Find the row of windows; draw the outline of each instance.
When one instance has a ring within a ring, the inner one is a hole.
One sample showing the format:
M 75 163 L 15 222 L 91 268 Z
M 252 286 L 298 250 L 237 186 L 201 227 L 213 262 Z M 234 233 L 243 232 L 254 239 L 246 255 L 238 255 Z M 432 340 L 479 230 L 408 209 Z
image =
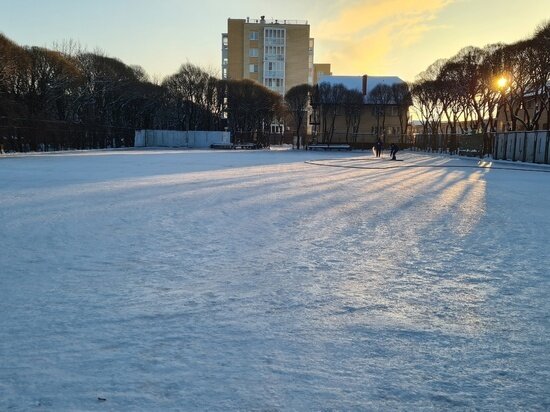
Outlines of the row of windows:
M 264 54 L 267 55 L 284 55 L 285 51 L 285 47 L 283 46 L 265 46 L 264 50 Z
M 285 30 L 283 29 L 271 29 L 267 28 L 264 33 L 266 38 L 270 38 L 283 39 L 285 38 Z
M 264 42 L 267 45 L 279 45 L 284 46 L 285 44 L 285 39 L 277 38 L 266 38 Z
M 282 125 L 276 124 L 272 124 L 271 127 L 271 133 L 273 133 L 282 134 L 284 130 L 284 126 Z
M 267 46 L 265 49 L 265 55 L 268 56 L 277 56 L 284 57 L 284 47 Z M 259 55 L 259 49 L 255 48 L 250 48 L 249 51 L 249 57 L 258 57 Z
M 264 85 L 271 88 L 272 87 L 283 87 L 284 85 L 284 80 L 279 78 L 267 78 L 265 79 L 264 80 Z
M 265 29 L 265 36 L 269 38 L 285 39 L 285 30 L 283 29 Z M 249 34 L 249 40 L 259 40 L 259 32 L 257 31 L 250 31 Z
M 274 71 L 280 71 L 284 70 L 284 62 L 278 61 L 269 61 L 265 63 L 265 67 L 270 71 L 276 70 Z
M 274 72 L 280 72 L 282 75 L 284 72 L 284 63 L 282 62 L 267 62 L 265 66 L 266 70 Z M 249 64 L 249 71 L 252 73 L 257 73 L 259 68 L 259 64 Z

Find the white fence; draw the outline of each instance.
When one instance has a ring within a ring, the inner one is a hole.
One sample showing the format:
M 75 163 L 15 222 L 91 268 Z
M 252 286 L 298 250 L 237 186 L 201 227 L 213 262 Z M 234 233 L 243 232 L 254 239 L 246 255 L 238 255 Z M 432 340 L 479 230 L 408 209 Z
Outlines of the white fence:
M 496 134 L 494 142 L 493 153 L 494 159 L 521 161 L 535 163 L 550 163 L 550 131 L 525 131 L 523 132 L 514 132 L 500 133 Z
M 213 144 L 230 144 L 230 133 L 218 131 L 184 131 L 162 130 L 136 130 L 134 147 L 175 147 L 198 148 L 208 148 Z

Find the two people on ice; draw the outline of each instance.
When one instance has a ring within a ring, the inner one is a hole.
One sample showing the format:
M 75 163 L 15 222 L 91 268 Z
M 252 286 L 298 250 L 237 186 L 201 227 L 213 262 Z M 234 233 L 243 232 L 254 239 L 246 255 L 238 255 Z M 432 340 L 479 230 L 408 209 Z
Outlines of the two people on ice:
M 383 148 L 383 142 L 379 139 L 378 139 L 373 148 L 375 155 L 375 157 L 381 157 L 381 153 Z M 399 150 L 399 147 L 394 143 L 393 142 L 390 146 L 390 159 L 393 160 L 397 160 L 396 158 L 396 154 Z

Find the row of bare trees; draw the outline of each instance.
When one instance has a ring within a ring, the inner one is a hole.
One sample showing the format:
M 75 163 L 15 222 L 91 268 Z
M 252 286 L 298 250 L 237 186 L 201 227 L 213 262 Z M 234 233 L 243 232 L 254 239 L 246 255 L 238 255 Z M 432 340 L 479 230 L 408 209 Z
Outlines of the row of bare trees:
M 363 106 L 363 95 L 360 91 L 347 89 L 344 85 L 340 84 L 321 83 L 312 87 L 311 98 L 311 104 L 315 121 L 320 127 L 319 133 L 322 142 L 330 144 L 334 136 L 336 120 L 337 116 L 345 115 L 346 133 L 345 138 L 347 143 L 350 139 L 356 139 L 360 123 Z
M 408 123 L 407 119 L 408 109 L 411 104 L 411 96 L 408 84 L 403 82 L 391 84 L 380 84 L 373 88 L 366 98 L 361 91 L 347 88 L 341 84 L 322 83 L 313 87 L 311 91 L 311 106 L 313 110 L 314 123 L 320 126 L 319 134 L 323 143 L 331 143 L 335 133 L 336 120 L 338 116 L 343 116 L 345 123 L 345 133 L 344 138 L 346 143 L 356 143 L 362 116 L 368 106 L 372 108 L 376 118 L 376 125 L 377 137 L 384 138 L 386 119 L 390 114 L 392 109 L 396 108 L 400 124 L 400 130 L 406 133 Z
M 190 63 L 183 64 L 178 72 L 160 81 L 152 81 L 140 66 L 128 66 L 116 58 L 108 57 L 99 52 L 90 53 L 69 42 L 53 50 L 40 47 L 21 47 L 0 33 L 0 144 L 4 150 L 29 150 L 99 148 L 132 143 L 134 129 L 221 130 L 227 128 L 244 139 L 262 139 L 263 133 L 275 119 L 282 119 L 284 112 L 282 97 L 252 81 L 225 81 L 217 79 L 214 75 Z M 125 142 L 116 139 L 122 134 L 127 137 Z
M 487 136 L 486 146 L 490 146 L 489 133 L 497 130 L 499 118 L 508 130 L 534 130 L 550 124 L 550 22 L 540 26 L 531 38 L 510 45 L 500 44 L 490 45 L 483 48 L 469 47 L 464 48 L 454 57 L 437 61 L 421 74 L 411 88 L 414 99 L 414 105 L 425 134 L 457 134 L 469 132 L 479 133 Z
M 407 133 L 409 122 L 409 108 L 412 104 L 412 95 L 408 84 L 404 82 L 389 84 L 379 84 L 368 94 L 368 103 L 373 106 L 376 117 L 377 124 L 376 128 L 377 132 L 377 137 L 385 141 L 385 137 L 384 133 L 386 126 L 386 118 L 390 109 L 395 106 L 400 126 L 401 142 L 403 142 L 403 138 Z
M 254 141 L 265 146 L 269 145 L 268 135 L 272 124 L 283 125 L 298 137 L 298 149 L 306 127 L 309 104 L 318 109 L 323 124 L 322 139 L 330 143 L 334 134 L 335 116 L 344 115 L 346 119 L 346 140 L 357 136 L 364 99 L 360 92 L 348 90 L 342 85 L 323 84 L 313 87 L 305 84 L 291 88 L 284 97 L 251 80 L 220 80 L 210 73 L 190 63 L 182 65 L 177 72 L 160 81 L 152 81 L 140 66 L 128 66 L 116 58 L 108 57 L 99 52 L 86 52 L 73 43 L 67 43 L 53 50 L 39 47 L 22 47 L 0 34 L 0 143 L 5 150 L 37 150 L 77 148 L 98 148 L 131 144 L 134 129 L 217 130 L 229 129 L 237 141 Z M 121 133 L 126 137 L 125 141 L 117 140 Z

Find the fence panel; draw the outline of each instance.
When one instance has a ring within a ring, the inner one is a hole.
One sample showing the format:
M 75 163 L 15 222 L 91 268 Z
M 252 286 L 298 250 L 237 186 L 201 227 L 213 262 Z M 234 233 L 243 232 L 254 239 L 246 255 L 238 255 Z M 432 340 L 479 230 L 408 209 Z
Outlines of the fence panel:
M 505 159 L 508 160 L 515 160 L 516 144 L 516 132 L 510 132 L 512 133 L 507 133 L 505 134 L 507 143 L 506 150 L 506 155 Z
M 135 147 L 187 147 L 204 148 L 209 147 L 213 143 L 230 143 L 230 133 L 218 131 L 185 131 L 163 130 L 135 130 Z
M 496 137 L 496 142 L 493 151 L 493 159 L 499 159 L 537 163 L 544 163 L 548 164 L 550 161 L 550 131 L 531 131 L 511 132 L 499 133 Z
M 538 131 L 536 138 L 536 145 L 534 163 L 546 163 L 547 159 L 546 155 L 548 143 L 548 132 L 542 131 Z
M 521 132 L 516 132 L 516 141 L 514 158 L 511 160 L 518 161 L 524 161 L 525 159 L 525 133 Z
M 506 159 L 507 137 L 505 134 L 498 134 L 495 139 L 495 146 L 494 151 L 495 153 L 494 158 L 503 160 Z
M 526 132 L 525 135 L 525 154 L 524 161 L 531 163 L 533 163 L 535 159 L 536 141 L 537 133 L 535 132 Z

